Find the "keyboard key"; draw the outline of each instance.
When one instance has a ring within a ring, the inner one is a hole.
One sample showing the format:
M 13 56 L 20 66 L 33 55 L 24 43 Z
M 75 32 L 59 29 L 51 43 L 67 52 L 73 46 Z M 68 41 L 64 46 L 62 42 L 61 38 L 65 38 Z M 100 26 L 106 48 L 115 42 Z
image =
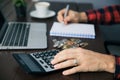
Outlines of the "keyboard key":
M 2 43 L 2 46 L 27 46 L 29 32 L 30 28 L 30 24 L 26 23 L 15 22 L 10 24 L 9 25 L 5 35 L 4 39 Z

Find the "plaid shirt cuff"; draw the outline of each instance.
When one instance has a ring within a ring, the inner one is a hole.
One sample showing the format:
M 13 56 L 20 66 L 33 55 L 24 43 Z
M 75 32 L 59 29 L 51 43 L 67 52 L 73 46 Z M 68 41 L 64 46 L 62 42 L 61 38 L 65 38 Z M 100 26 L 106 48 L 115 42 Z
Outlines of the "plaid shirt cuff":
M 120 56 L 115 56 L 116 61 L 116 65 L 115 76 L 115 80 L 120 80 Z

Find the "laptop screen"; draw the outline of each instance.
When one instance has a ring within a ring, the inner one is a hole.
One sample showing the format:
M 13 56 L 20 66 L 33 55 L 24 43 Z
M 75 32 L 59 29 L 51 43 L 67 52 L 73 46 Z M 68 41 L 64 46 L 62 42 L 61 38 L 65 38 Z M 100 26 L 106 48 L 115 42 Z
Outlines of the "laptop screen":
M 0 13 L 0 31 L 2 27 L 5 22 L 5 20 L 4 15 L 3 17 L 1 10 Z

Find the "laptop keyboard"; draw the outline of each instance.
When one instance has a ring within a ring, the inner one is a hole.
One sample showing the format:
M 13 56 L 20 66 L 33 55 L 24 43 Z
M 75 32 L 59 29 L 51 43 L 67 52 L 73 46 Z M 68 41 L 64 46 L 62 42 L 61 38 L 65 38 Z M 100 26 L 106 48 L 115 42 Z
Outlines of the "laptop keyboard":
M 10 23 L 7 30 L 4 38 L 3 39 L 2 46 L 27 46 L 28 36 L 29 35 L 30 23 L 24 23 L 16 22 L 12 22 L 14 23 Z

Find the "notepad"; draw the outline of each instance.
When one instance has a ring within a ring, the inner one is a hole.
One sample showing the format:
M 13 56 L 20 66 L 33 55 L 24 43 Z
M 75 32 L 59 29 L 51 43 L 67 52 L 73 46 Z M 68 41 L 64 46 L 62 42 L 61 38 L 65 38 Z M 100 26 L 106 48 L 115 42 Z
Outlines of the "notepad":
M 50 31 L 50 36 L 55 36 L 70 37 L 85 38 L 95 39 L 95 32 L 94 25 L 93 24 L 89 24 L 75 23 L 71 23 L 66 25 L 62 23 L 56 22 L 54 22 Z

